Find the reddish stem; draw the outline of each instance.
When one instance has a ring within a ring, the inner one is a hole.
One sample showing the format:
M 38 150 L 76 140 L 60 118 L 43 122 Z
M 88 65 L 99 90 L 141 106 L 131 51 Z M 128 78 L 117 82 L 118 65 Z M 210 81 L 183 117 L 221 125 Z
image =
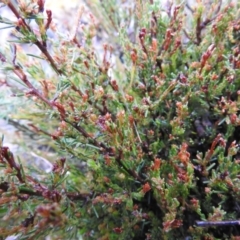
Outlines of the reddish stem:
M 0 155 L 1 160 L 4 160 L 5 159 L 8 163 L 11 168 L 15 170 L 16 170 L 17 174 L 16 175 L 20 182 L 20 183 L 24 183 L 25 182 L 22 175 L 20 168 L 20 166 L 16 163 L 12 153 L 10 151 L 8 147 L 1 147 L 0 152 L 1 157 Z
M 13 67 L 15 67 L 13 71 L 28 87 L 30 90 L 29 89 L 28 94 L 34 95 L 36 96 L 52 108 L 54 107 L 54 104 L 42 95 L 31 83 L 28 79 L 27 77 L 20 67 L 16 66 Z
M 37 41 L 33 43 L 37 46 L 46 57 L 47 59 L 50 63 L 54 70 L 60 75 L 64 75 L 63 71 L 59 69 L 58 68 L 55 62 L 47 50 L 47 49 L 38 39 Z M 17 18 L 22 20 L 23 25 L 28 29 L 28 31 L 34 34 L 31 28 L 30 27 L 21 16 L 13 4 L 9 1 L 7 5 Z

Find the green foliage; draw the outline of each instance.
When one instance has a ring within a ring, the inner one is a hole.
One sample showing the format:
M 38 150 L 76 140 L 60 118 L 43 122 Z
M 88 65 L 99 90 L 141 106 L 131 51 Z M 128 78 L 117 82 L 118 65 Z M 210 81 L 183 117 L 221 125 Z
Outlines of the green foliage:
M 172 239 L 217 239 L 225 234 L 226 238 L 238 239 L 240 232 L 233 228 L 226 229 L 210 227 L 215 222 L 233 220 L 240 217 L 239 204 L 240 181 L 239 176 L 240 77 L 240 51 L 238 43 L 239 19 L 237 7 L 231 4 L 225 6 L 218 3 L 205 4 L 200 0 L 197 6 L 171 5 L 165 9 L 160 7 L 160 1 L 133 1 L 132 5 L 113 0 L 103 1 L 85 1 L 92 10 L 91 15 L 81 6 L 78 12 L 77 23 L 71 36 L 57 33 L 52 22 L 52 10 L 44 10 L 44 0 L 30 1 L 25 0 L 15 5 L 8 1 L 2 1 L 14 14 L 17 20 L 13 21 L 0 17 L 0 21 L 14 28 L 11 51 L 2 49 L 0 54 L 1 64 L 7 85 L 22 104 L 16 106 L 16 110 L 5 113 L 8 118 L 29 120 L 28 129 L 56 144 L 54 150 L 59 159 L 54 162 L 51 173 L 42 173 L 41 178 L 36 178 L 29 167 L 18 162 L 10 151 L 1 141 L 0 156 L 1 171 L 0 186 L 0 237 L 18 234 L 19 239 L 41 239 L 49 235 L 52 239 Z M 100 37 L 106 41 L 99 52 L 96 48 L 94 38 Z M 196 221 L 207 221 L 208 227 L 202 229 Z M 82 19 L 88 24 L 78 25 Z M 186 16 L 185 7 L 191 10 Z M 3 103 L 9 104 L 6 98 Z

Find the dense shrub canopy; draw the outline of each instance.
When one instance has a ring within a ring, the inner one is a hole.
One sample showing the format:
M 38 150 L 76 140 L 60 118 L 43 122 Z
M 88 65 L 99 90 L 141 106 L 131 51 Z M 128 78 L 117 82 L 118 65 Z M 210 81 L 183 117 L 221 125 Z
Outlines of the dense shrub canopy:
M 1 176 L 0 181 L 0 237 L 18 234 L 19 239 L 41 239 L 49 235 L 52 239 L 151 239 L 238 239 L 240 232 L 238 227 L 240 196 L 240 154 L 239 150 L 240 132 L 240 80 L 239 76 L 240 62 L 239 31 L 240 21 L 238 7 L 231 3 L 200 1 L 195 5 L 185 3 L 162 6 L 158 0 L 143 1 L 137 0 L 130 4 L 126 1 L 88 1 L 76 11 L 76 25 L 72 27 L 71 34 L 59 33 L 53 22 L 54 10 L 44 10 L 44 0 L 25 0 L 14 4 L 10 1 L 0 1 L 15 15 L 15 21 L 0 17 L 0 21 L 13 28 L 11 41 L 5 49 L 1 49 L 0 58 L 4 82 L 21 104 L 16 104 L 13 110 L 3 116 L 11 121 L 24 120 L 24 130 L 39 135 L 47 140 L 56 158 L 50 173 L 40 173 L 24 163 L 24 159 L 17 159 L 2 140 L 0 151 Z M 96 44 L 100 38 L 102 45 L 100 49 Z

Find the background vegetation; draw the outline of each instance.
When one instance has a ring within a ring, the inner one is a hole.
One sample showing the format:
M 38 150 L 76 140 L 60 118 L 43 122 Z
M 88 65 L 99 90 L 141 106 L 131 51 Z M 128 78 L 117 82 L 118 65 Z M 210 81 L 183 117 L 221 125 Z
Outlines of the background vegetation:
M 18 235 L 18 239 L 42 239 L 49 236 L 53 239 L 210 239 L 239 239 L 240 195 L 240 153 L 239 149 L 240 131 L 240 80 L 239 76 L 240 60 L 239 6 L 230 3 L 198 1 L 194 6 L 184 2 L 175 5 L 169 2 L 163 7 L 160 1 L 155 0 L 146 1 L 136 0 L 132 2 L 111 0 L 105 1 L 86 1 L 86 6 L 80 6 L 74 17 L 76 22 L 69 31 L 59 31 L 53 20 L 54 10 L 44 9 L 44 0 L 20 1 L 16 3 L 1 0 L 2 4 L 14 14 L 14 20 L 0 17 L 0 22 L 13 29 L 8 46 L 1 49 L 0 57 L 3 76 L 1 82 L 13 95 L 4 95 L 2 116 L 25 133 L 24 144 L 31 147 L 38 140 L 39 147 L 46 150 L 45 158 L 51 160 L 53 165 L 49 173 L 41 171 L 12 154 L 2 138 L 0 152 L 1 175 L 0 180 L 0 237 L 4 238 L 10 235 Z M 97 44 L 101 39 L 102 47 Z M 15 100 L 16 104 L 8 104 Z

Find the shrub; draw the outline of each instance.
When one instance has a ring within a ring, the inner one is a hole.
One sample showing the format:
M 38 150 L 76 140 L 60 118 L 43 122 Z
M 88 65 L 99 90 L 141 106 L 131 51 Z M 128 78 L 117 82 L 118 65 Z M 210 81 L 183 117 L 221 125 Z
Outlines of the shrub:
M 134 5 L 112 0 L 87 2 L 92 10 L 91 14 L 81 6 L 76 18 L 77 22 L 72 35 L 58 34 L 52 22 L 53 14 L 51 10 L 44 10 L 44 0 L 20 1 L 15 5 L 10 1 L 2 1 L 15 16 L 15 20 L 0 18 L 1 22 L 13 27 L 11 49 L 1 50 L 1 60 L 6 82 L 15 93 L 22 105 L 8 117 L 14 119 L 25 119 L 32 122 L 24 127 L 55 143 L 56 160 L 50 173 L 44 173 L 37 178 L 26 164 L 18 163 L 8 147 L 2 141 L 0 155 L 1 171 L 0 194 L 1 237 L 16 235 L 21 239 L 42 239 L 48 235 L 53 239 L 176 239 L 238 239 L 240 232 L 236 225 L 240 216 L 239 203 L 240 193 L 239 113 L 240 99 L 239 20 L 237 7 L 232 4 L 198 2 L 196 6 L 170 4 L 164 9 L 160 7 L 160 1 L 134 1 Z M 101 37 L 105 42 L 101 51 L 96 50 L 94 39 Z

